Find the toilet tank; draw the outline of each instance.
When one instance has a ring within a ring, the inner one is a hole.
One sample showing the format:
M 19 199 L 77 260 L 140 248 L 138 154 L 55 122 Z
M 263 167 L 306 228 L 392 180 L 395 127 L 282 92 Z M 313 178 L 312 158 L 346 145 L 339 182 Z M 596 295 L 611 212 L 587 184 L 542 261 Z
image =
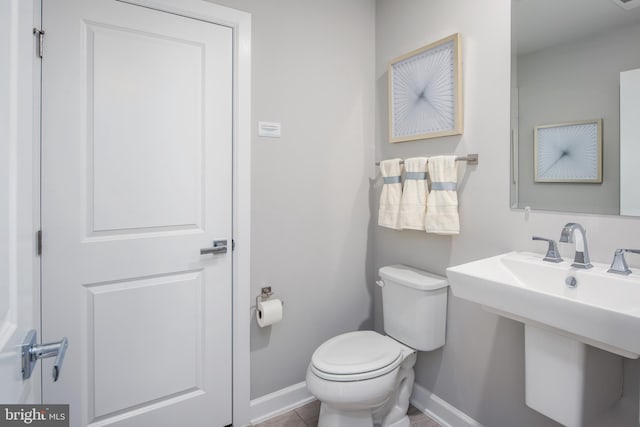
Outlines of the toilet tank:
M 397 340 L 417 350 L 424 351 L 431 351 L 444 345 L 445 341 L 447 297 L 448 283 L 445 277 L 402 265 L 380 267 L 379 274 L 382 280 L 378 283 L 382 288 L 382 301 L 385 333 Z

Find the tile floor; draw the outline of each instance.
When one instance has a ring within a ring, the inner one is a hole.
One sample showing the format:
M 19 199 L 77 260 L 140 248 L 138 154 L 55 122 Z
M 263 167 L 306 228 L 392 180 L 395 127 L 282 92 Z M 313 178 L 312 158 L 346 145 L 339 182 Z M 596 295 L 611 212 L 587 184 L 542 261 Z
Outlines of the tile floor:
M 301 407 L 253 426 L 257 427 L 317 427 L 320 406 L 320 402 L 316 400 Z M 427 416 L 411 405 L 408 412 L 412 427 L 442 427 L 438 423 Z

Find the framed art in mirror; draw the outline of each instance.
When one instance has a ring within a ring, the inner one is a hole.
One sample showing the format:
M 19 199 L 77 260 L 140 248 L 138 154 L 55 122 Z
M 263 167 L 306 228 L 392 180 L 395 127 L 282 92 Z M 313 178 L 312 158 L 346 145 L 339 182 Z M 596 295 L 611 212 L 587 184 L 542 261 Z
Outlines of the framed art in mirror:
M 602 183 L 602 119 L 597 119 L 567 123 L 535 126 L 534 135 L 535 182 Z
M 460 35 L 457 33 L 391 60 L 389 66 L 389 135 L 391 143 L 461 134 L 463 130 Z

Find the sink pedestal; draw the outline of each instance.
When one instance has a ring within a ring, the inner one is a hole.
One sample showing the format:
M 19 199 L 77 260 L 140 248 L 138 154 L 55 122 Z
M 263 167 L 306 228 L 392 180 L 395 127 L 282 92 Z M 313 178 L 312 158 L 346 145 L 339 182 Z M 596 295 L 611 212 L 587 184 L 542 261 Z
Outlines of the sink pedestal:
M 620 356 L 596 348 L 548 330 L 525 324 L 526 405 L 533 409 L 568 427 L 578 427 L 583 426 L 594 417 L 606 412 L 622 395 L 623 377 L 623 362 Z

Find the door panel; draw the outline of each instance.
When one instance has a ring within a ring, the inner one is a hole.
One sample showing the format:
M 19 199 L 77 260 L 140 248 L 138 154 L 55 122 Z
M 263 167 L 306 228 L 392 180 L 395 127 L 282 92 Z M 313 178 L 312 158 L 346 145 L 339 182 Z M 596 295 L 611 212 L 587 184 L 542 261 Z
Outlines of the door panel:
M 89 287 L 89 340 L 92 344 L 94 366 L 89 371 L 94 371 L 95 415 L 99 417 L 159 399 L 195 391 L 202 388 L 203 356 L 204 345 L 202 338 L 204 327 L 200 301 L 204 301 L 202 272 L 198 271 L 94 286 Z M 121 384 L 134 383 L 136 387 L 122 389 Z M 119 313 L 115 320 L 112 313 Z
M 63 0 L 44 3 L 43 18 L 47 38 L 46 53 L 43 63 L 43 257 L 43 340 L 65 335 L 70 342 L 60 380 L 55 383 L 45 376 L 43 387 L 45 402 L 71 403 L 71 425 L 164 426 L 221 426 L 231 423 L 231 254 L 200 255 L 200 248 L 211 247 L 213 240 L 226 239 L 231 243 L 232 35 L 229 28 L 111 0 Z
M 88 171 L 89 179 L 93 178 L 92 188 L 88 196 L 90 217 L 93 222 L 92 232 L 123 231 L 134 232 L 138 230 L 176 226 L 201 227 L 203 178 L 202 155 L 204 151 L 203 124 L 205 111 L 202 103 L 205 87 L 205 47 L 190 40 L 171 39 L 161 34 L 141 33 L 122 28 L 113 28 L 87 24 L 88 40 L 87 60 L 93 63 L 88 85 L 94 89 L 88 96 L 88 105 L 94 107 L 87 126 L 92 127 L 89 153 L 93 160 L 92 169 Z M 119 170 L 118 174 L 113 177 L 112 170 Z

